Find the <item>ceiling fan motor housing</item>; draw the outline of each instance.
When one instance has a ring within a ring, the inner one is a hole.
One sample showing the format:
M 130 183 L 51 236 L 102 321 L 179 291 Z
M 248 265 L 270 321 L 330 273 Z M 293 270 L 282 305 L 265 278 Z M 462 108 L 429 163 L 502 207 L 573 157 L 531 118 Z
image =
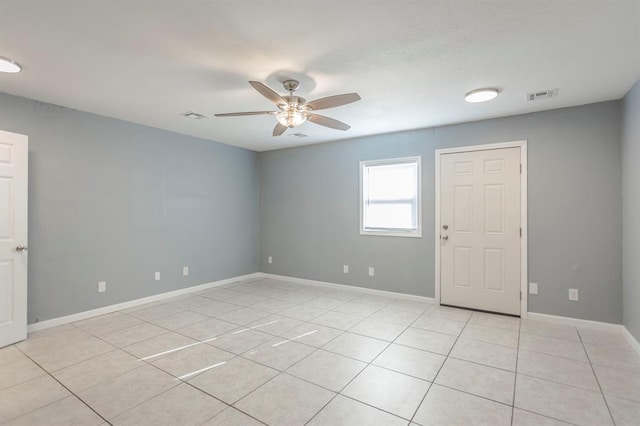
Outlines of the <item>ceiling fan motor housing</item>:
M 289 79 L 291 80 L 287 80 L 283 81 L 283 85 L 286 90 L 291 92 L 297 90 L 298 86 L 299 88 L 299 83 L 297 80 Z

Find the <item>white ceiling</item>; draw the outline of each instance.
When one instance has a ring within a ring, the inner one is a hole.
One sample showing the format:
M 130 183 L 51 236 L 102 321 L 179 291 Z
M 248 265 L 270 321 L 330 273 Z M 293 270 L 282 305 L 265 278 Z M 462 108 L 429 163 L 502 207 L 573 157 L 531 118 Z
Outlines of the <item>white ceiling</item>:
M 23 65 L 23 72 L 15 75 L 0 74 L 0 91 L 247 148 L 258 151 L 503 116 L 621 98 L 640 76 L 640 0 L 521 0 L 517 1 L 337 0 L 308 1 L 294 0 L 120 0 L 98 1 L 74 0 L 0 0 L 0 56 L 10 57 Z M 247 80 L 263 81 L 282 94 L 281 80 L 292 77 L 302 81 L 298 94 L 308 100 L 347 92 L 358 92 L 363 100 L 322 113 L 352 125 L 347 133 L 306 123 L 278 138 L 270 136 L 276 119 L 271 116 L 215 118 L 214 113 L 273 109 L 273 105 L 248 85 Z M 464 92 L 483 86 L 497 86 L 503 91 L 496 100 L 483 104 L 468 104 L 463 101 Z M 560 88 L 558 98 L 527 102 L 526 92 Z M 192 110 L 211 118 L 192 120 L 178 114 Z M 303 132 L 309 136 L 303 140 L 287 134 Z

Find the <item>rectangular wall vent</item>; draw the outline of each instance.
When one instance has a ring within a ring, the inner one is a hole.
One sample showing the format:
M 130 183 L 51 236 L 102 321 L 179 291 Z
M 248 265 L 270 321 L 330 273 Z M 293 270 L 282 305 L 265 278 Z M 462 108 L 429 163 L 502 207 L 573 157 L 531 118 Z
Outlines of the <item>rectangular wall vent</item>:
M 185 117 L 188 118 L 199 120 L 200 119 L 206 118 L 206 116 L 192 111 L 188 111 L 188 112 L 181 113 L 180 115 Z
M 554 89 L 550 89 L 548 90 L 529 93 L 527 95 L 527 100 L 529 101 L 533 101 L 543 99 L 556 97 L 558 93 L 558 88 Z

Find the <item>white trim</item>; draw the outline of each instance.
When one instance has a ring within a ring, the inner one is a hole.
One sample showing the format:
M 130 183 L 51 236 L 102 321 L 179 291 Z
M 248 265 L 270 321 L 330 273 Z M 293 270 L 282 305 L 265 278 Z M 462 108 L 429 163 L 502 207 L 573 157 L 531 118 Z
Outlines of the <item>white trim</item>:
M 359 162 L 359 217 L 360 221 L 359 228 L 360 235 L 369 236 L 402 237 L 422 238 L 422 210 L 423 206 L 422 181 L 422 156 L 392 158 L 373 160 L 364 160 Z M 363 172 L 365 166 L 376 165 L 391 165 L 409 163 L 414 163 L 414 161 L 417 165 L 417 228 L 416 232 L 406 231 L 408 232 L 394 231 L 364 231 L 363 190 Z
M 569 317 L 546 314 L 532 312 L 528 312 L 528 319 L 532 320 L 552 322 L 554 323 L 578 327 L 584 327 L 605 329 L 609 329 L 611 330 L 624 328 L 623 324 L 618 324 L 589 320 L 575 318 Z
M 440 257 L 441 241 L 439 237 L 440 233 L 441 220 L 440 215 L 441 208 L 440 207 L 440 157 L 439 150 L 436 150 L 434 155 L 435 159 L 435 231 L 434 235 L 435 253 L 435 260 L 434 297 L 434 303 L 439 306 L 441 301 L 440 288 Z
M 435 150 L 436 154 L 446 154 L 478 151 L 500 149 L 516 147 L 520 147 L 527 144 L 527 140 L 521 140 L 517 141 L 512 141 L 506 142 L 485 144 L 465 146 L 450 148 L 443 148 Z
M 640 353 L 640 342 L 637 340 L 635 338 L 631 333 L 625 326 L 624 329 L 625 335 L 629 343 L 635 350 L 639 355 Z
M 527 252 L 528 244 L 528 217 L 527 213 L 528 205 L 528 187 L 527 178 L 528 174 L 527 163 L 527 140 L 517 141 L 440 149 L 435 150 L 435 254 L 435 278 L 434 282 L 435 290 L 435 303 L 439 305 L 441 296 L 440 287 L 440 253 L 441 245 L 438 236 L 440 232 L 440 164 L 441 155 L 446 154 L 489 150 L 520 147 L 520 162 L 522 166 L 522 171 L 520 180 L 521 184 L 521 226 L 522 230 L 521 245 L 521 301 L 520 314 L 521 318 L 526 319 L 528 314 L 528 256 Z
M 164 299 L 193 292 L 224 285 L 243 280 L 267 278 L 282 280 L 305 285 L 343 290 L 358 293 L 375 295 L 425 303 L 435 304 L 434 298 L 354 286 L 292 277 L 260 272 L 239 276 L 155 295 L 104 307 L 28 325 L 28 332 L 30 333 L 94 317 Z M 567 325 L 614 330 L 620 330 L 625 336 L 633 348 L 640 354 L 640 344 L 633 336 L 624 325 L 599 322 L 588 320 L 530 312 L 527 319 L 545 321 Z
M 588 320 L 539 313 L 529 312 L 528 315 L 528 319 L 531 320 L 543 321 L 565 325 L 571 326 L 613 331 L 617 331 L 622 333 L 632 348 L 640 355 L 640 344 L 623 324 L 617 324 Z
M 520 181 L 521 179 L 521 226 L 522 230 L 521 241 L 521 318 L 526 319 L 528 315 L 528 163 L 527 140 L 520 142 L 521 156 L 521 168 L 522 166 Z
M 1 259 L 12 263 L 12 272 L 8 282 L 0 284 L 3 296 L 8 298 L 8 312 L 2 312 L 3 318 L 0 328 L 0 348 L 24 340 L 27 335 L 28 291 L 28 269 L 29 253 L 25 251 L 17 251 L 16 246 L 22 245 L 27 246 L 29 242 L 28 234 L 29 172 L 29 137 L 26 135 L 0 130 L 0 141 L 5 142 L 11 147 L 12 154 L 9 163 L 0 164 L 2 175 L 10 177 L 13 182 L 10 190 L 9 213 L 12 232 L 10 238 L 3 240 Z M 5 322 L 4 317 L 5 313 L 9 315 L 9 320 Z M 8 291 L 4 291 L 4 286 L 8 286 Z M 7 201 L 3 200 L 3 204 Z
M 262 278 L 266 278 L 277 279 L 305 285 L 336 289 L 360 293 L 380 296 L 432 304 L 434 303 L 434 299 L 429 297 L 408 294 L 382 290 L 373 289 L 348 285 L 300 278 L 266 273 L 257 273 Z
M 145 304 L 152 302 L 158 301 L 172 297 L 220 286 L 241 280 L 253 278 L 260 278 L 259 272 L 250 274 L 239 276 L 177 290 L 167 292 L 129 301 L 94 309 L 73 314 L 62 317 L 55 318 L 28 325 L 28 333 L 30 333 L 82 320 Z

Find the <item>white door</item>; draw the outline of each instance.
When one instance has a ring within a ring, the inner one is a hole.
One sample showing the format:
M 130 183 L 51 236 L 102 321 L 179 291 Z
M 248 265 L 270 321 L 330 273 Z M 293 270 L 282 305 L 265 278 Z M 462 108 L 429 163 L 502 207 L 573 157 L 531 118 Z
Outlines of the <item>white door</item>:
M 0 348 L 25 339 L 27 332 L 27 208 L 28 186 L 28 144 L 26 136 L 8 132 L 0 131 Z
M 520 147 L 442 154 L 440 158 L 440 283 L 441 304 L 470 308 L 515 315 L 520 315 L 521 263 L 521 184 Z

